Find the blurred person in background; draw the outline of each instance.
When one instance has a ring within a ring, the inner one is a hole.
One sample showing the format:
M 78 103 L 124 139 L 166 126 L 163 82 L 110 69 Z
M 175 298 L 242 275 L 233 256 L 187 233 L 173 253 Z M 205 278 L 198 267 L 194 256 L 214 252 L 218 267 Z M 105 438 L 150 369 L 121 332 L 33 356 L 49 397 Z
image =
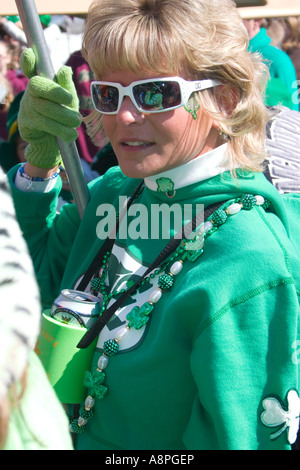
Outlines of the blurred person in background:
M 278 89 L 282 82 L 282 92 L 285 97 L 287 91 L 289 92 L 291 99 L 291 109 L 299 111 L 299 100 L 293 98 L 298 87 L 296 71 L 292 61 L 288 55 L 283 50 L 271 45 L 271 39 L 268 35 L 265 27 L 262 27 L 263 19 L 248 19 L 243 21 L 249 37 L 249 51 L 261 54 L 269 68 L 270 76 L 271 79 L 268 85 L 269 88 L 266 93 L 266 97 L 271 96 L 272 98 L 272 105 L 277 102 L 282 103 L 281 93 Z M 275 85 L 273 89 L 272 79 L 276 79 Z M 268 100 L 266 100 L 266 104 L 269 105 Z
M 0 165 L 5 173 L 11 168 L 18 163 L 25 162 L 25 150 L 27 143 L 22 138 L 19 133 L 18 124 L 18 115 L 20 103 L 22 97 L 24 92 L 20 92 L 14 99 L 11 103 L 7 113 L 7 117 L 5 123 L 7 131 L 7 137 L 4 141 L 0 142 Z
M 292 61 L 295 67 L 297 76 L 298 84 L 300 87 L 300 17 L 289 17 L 285 19 L 286 23 L 286 34 L 284 39 L 282 45 L 283 50 L 288 54 Z
M 93 106 L 90 91 L 90 85 L 94 77 L 89 65 L 83 57 L 79 49 L 71 54 L 66 63 L 67 66 L 70 66 L 73 72 L 73 79 L 76 89 L 79 101 L 79 108 L 80 114 L 84 117 L 88 116 L 93 111 Z M 76 141 L 80 157 L 85 163 L 83 168 L 89 167 L 99 149 L 91 140 L 87 133 L 86 127 L 83 122 L 78 129 L 78 137 Z
M 25 77 L 20 68 L 19 64 L 19 60 L 21 52 L 21 48 L 17 45 L 12 44 L 3 39 L 0 39 L 0 72 L 9 82 L 11 86 L 14 97 L 15 96 L 26 88 L 28 81 L 27 77 Z
M 49 49 L 49 52 L 54 69 L 56 71 L 69 59 L 70 54 L 79 49 L 80 49 L 82 40 L 82 22 L 73 21 L 77 25 L 73 33 L 73 31 L 66 30 L 64 27 L 65 21 L 63 24 L 59 21 L 52 21 L 52 15 L 39 15 L 40 20 L 43 28 L 45 39 Z M 22 24 L 18 16 L 13 17 L 2 17 L 0 20 L 0 24 L 6 35 L 7 41 L 16 43 L 22 46 L 27 46 L 27 41 L 26 36 L 22 28 Z M 70 25 L 71 18 L 68 24 Z
M 8 136 L 8 132 L 6 124 L 7 122 L 7 115 L 10 105 L 14 98 L 12 87 L 10 83 L 4 75 L 0 71 L 0 140 L 7 140 Z

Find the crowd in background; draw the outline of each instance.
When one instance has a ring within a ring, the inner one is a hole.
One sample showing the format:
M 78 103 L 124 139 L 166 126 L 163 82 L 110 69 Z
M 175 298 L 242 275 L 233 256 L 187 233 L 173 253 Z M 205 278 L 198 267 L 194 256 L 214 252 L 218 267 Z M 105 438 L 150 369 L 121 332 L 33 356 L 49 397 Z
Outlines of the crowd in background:
M 266 104 L 270 106 L 281 104 L 293 110 L 299 111 L 299 98 L 298 94 L 299 84 L 300 50 L 299 46 L 300 30 L 300 25 L 299 18 L 295 18 L 277 19 L 252 19 L 244 21 L 249 37 L 249 50 L 252 52 L 257 52 L 262 55 L 269 67 L 270 79 L 267 85 L 266 94 Z

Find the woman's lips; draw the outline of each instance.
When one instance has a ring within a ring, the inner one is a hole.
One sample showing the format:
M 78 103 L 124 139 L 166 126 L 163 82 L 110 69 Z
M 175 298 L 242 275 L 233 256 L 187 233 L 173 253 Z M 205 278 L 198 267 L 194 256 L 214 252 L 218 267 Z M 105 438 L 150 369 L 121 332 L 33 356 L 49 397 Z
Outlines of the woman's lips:
M 131 151 L 130 150 L 134 151 L 135 150 L 139 150 L 143 149 L 148 148 L 153 145 L 155 145 L 151 142 L 140 141 L 136 140 L 138 141 L 124 141 L 120 142 L 120 146 L 121 145 L 123 149 L 127 150 Z

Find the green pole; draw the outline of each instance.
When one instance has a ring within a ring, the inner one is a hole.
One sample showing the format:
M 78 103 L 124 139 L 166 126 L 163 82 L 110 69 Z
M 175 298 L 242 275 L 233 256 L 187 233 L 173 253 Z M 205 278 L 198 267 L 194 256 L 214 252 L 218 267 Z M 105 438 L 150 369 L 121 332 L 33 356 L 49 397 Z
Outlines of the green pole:
M 36 6 L 34 0 L 15 0 L 29 46 L 33 49 L 37 59 L 37 68 L 38 74 L 55 81 L 55 72 L 50 58 L 47 44 L 43 32 Z M 78 152 L 75 142 L 71 143 L 67 143 L 58 138 L 57 140 L 60 150 L 72 193 L 80 216 L 82 218 L 89 200 L 89 194 Z

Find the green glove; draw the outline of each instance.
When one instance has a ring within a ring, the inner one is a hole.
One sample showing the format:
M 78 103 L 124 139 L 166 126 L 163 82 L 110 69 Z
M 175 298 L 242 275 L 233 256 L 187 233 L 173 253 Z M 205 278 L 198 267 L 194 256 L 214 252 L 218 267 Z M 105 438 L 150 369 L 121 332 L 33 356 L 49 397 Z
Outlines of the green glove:
M 26 149 L 25 154 L 26 160 L 36 167 L 43 168 L 52 168 L 61 163 L 61 156 L 56 138 L 57 137 L 66 142 L 71 142 L 76 140 L 78 135 L 76 129 L 81 123 L 80 116 L 78 110 L 78 99 L 75 87 L 72 78 L 72 68 L 64 66 L 59 70 L 56 77 L 57 83 L 46 78 L 35 75 L 36 71 L 36 59 L 33 50 L 29 48 L 23 51 L 20 60 L 21 67 L 24 74 L 30 79 L 21 102 L 18 118 L 18 126 L 21 137 L 29 144 Z

